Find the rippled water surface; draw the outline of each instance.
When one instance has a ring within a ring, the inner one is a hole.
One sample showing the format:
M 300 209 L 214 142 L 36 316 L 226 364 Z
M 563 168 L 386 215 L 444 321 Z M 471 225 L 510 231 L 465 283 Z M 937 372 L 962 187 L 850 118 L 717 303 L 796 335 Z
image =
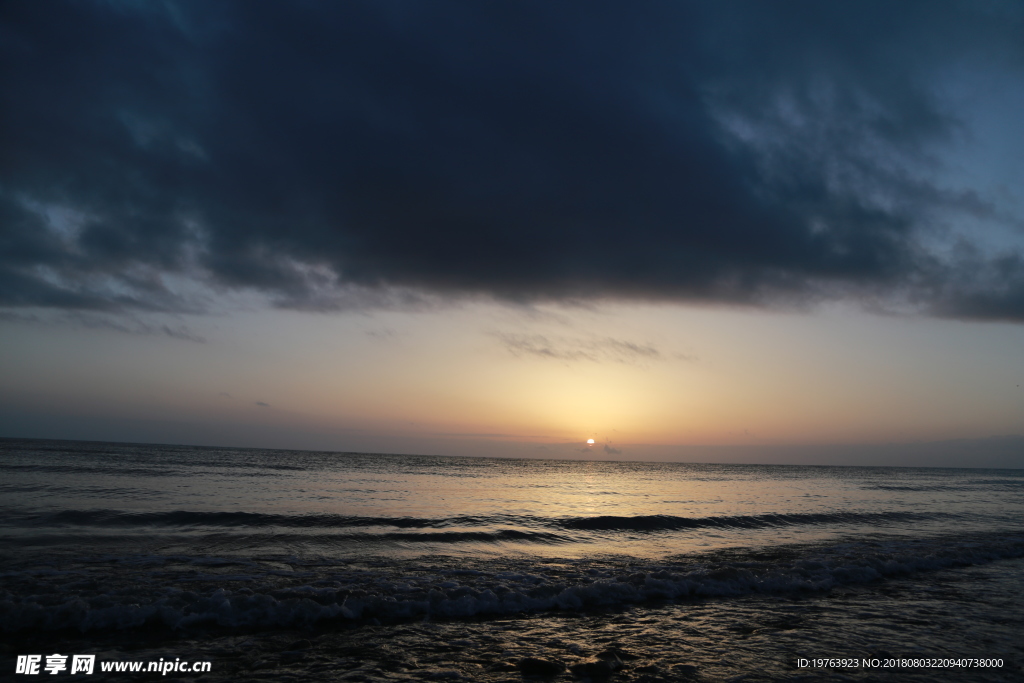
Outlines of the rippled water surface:
M 1024 553 L 1024 470 L 807 467 L 544 461 L 226 449 L 70 442 L 0 440 L 0 625 L 12 643 L 51 641 L 118 650 L 130 633 L 154 653 L 175 643 L 218 644 L 223 674 L 260 677 L 313 675 L 348 647 L 347 663 L 333 673 L 359 680 L 418 678 L 501 680 L 530 675 L 529 658 L 549 661 L 553 677 L 671 680 L 687 677 L 899 676 L 899 672 L 800 672 L 789 662 L 798 656 L 840 656 L 843 642 L 860 652 L 937 652 L 951 648 L 950 629 L 974 633 L 970 656 L 1001 653 L 1007 664 L 998 670 L 957 673 L 978 680 L 1013 680 L 1020 675 L 1020 563 Z M 418 656 L 373 658 L 383 639 L 401 642 Z M 909 627 L 898 605 L 920 612 Z M 776 668 L 771 676 L 753 662 L 760 657 Z M 509 629 L 527 629 L 537 637 L 516 639 Z M 928 681 L 929 672 L 901 672 Z M 448 650 L 424 654 L 441 641 Z
M 1024 480 L 1021 471 L 712 465 L 488 459 L 7 441 L 2 465 L 4 513 L 0 531 L 10 543 L 61 546 L 68 536 L 85 543 L 142 542 L 157 549 L 164 544 L 200 545 L 207 551 L 253 550 L 317 553 L 344 559 L 363 555 L 404 556 L 445 552 L 472 556 L 530 554 L 576 558 L 609 553 L 656 557 L 723 547 L 777 545 L 877 533 L 921 537 L 951 529 L 984 531 L 1019 528 Z

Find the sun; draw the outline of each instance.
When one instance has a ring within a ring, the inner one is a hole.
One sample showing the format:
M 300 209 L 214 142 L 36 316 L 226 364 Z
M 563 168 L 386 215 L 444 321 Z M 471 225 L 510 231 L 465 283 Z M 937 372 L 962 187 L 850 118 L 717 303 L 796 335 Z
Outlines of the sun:
M 596 441 L 592 438 L 591 438 L 587 440 L 587 444 L 589 445 L 593 445 L 595 442 Z

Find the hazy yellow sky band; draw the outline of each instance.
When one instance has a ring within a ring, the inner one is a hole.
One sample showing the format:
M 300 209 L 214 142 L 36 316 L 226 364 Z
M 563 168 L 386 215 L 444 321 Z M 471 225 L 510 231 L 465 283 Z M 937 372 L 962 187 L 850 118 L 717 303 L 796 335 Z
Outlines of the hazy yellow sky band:
M 499 442 L 605 444 L 617 449 L 631 444 L 782 444 L 906 442 L 1014 434 L 1022 432 L 1024 330 L 1021 326 L 879 316 L 838 308 L 782 313 L 669 306 L 624 306 L 520 308 L 494 304 L 470 303 L 435 311 L 320 314 L 268 310 L 227 316 L 181 318 L 205 343 L 86 327 L 54 335 L 55 326 L 3 323 L 3 402 L 24 412 L 89 419 L 205 425 L 196 441 L 217 441 L 218 423 L 238 434 L 281 433 L 273 446 L 288 445 L 288 434 L 309 433 L 294 447 L 367 448 L 376 436 L 422 441 L 435 451 L 468 439 Z

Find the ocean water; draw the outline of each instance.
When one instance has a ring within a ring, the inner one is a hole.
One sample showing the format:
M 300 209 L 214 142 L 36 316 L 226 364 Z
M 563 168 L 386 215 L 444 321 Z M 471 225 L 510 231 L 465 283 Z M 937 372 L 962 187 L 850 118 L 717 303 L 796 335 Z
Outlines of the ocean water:
M 688 680 L 1024 680 L 1024 470 L 826 467 L 521 460 L 212 448 L 0 439 L 0 626 L 4 659 L 0 677 L 31 680 L 16 672 L 18 655 L 95 654 L 96 672 L 63 677 L 91 680 L 564 680 L 665 681 Z M 209 673 L 100 672 L 102 662 L 210 661 Z

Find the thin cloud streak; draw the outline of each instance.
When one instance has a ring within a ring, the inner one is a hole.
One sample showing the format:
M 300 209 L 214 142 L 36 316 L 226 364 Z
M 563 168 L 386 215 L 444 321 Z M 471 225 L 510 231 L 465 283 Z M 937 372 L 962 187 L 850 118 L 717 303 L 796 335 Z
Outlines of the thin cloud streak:
M 597 363 L 608 362 L 634 364 L 644 361 L 659 361 L 666 360 L 666 356 L 654 346 L 608 337 L 582 338 L 554 337 L 541 334 L 530 334 L 497 332 L 492 334 L 512 355 L 542 358 L 566 362 L 584 361 Z
M 114 314 L 108 311 L 103 312 L 74 310 L 70 311 L 58 311 L 46 310 L 40 314 L 26 313 L 16 311 L 0 311 L 0 321 L 14 323 L 63 327 L 73 327 L 97 330 L 106 330 L 130 335 L 151 336 L 164 336 L 179 340 L 202 344 L 208 340 L 183 323 L 146 320 L 133 313 Z

